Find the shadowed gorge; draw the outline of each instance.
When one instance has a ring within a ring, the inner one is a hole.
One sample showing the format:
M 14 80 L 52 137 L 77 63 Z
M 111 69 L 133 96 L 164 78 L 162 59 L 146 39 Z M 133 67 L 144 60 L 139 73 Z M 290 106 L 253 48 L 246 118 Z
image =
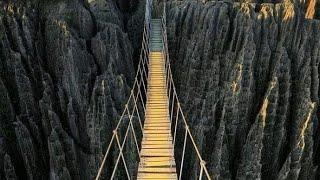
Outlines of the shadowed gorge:
M 178 95 L 199 148 L 213 179 L 285 179 L 314 180 L 320 178 L 319 74 L 320 48 L 320 1 L 311 0 L 305 1 L 295 0 L 273 1 L 246 0 L 241 3 L 237 1 L 187 1 L 167 1 L 167 30 L 170 59 Z M 107 0 L 11 1 L 0 1 L 0 179 L 94 179 L 115 127 L 130 93 L 139 59 L 144 22 L 145 1 L 122 0 L 118 1 Z M 193 156 L 185 160 L 183 179 L 197 179 L 199 168 Z M 154 1 L 154 11 L 160 13 L 163 6 L 162 1 Z M 107 161 L 106 169 L 110 170 L 116 159 L 115 155 Z M 126 179 L 125 172 L 121 171 L 117 174 L 117 179 Z M 182 148 L 183 140 L 178 140 L 177 148 Z M 136 162 L 130 162 L 131 171 Z M 125 148 L 132 148 L 132 143 Z

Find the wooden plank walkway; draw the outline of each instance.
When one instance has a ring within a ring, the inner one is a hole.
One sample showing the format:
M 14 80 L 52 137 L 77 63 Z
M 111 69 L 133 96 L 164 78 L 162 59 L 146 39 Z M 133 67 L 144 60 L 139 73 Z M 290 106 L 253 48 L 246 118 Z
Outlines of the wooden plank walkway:
M 153 19 L 151 29 L 151 49 L 149 61 L 149 73 L 147 97 L 146 112 L 142 144 L 140 155 L 140 160 L 137 179 L 153 179 L 157 180 L 162 179 L 177 179 L 176 169 L 174 157 L 174 153 L 170 128 L 170 121 L 168 107 L 168 102 L 166 84 L 165 64 L 164 55 L 161 51 L 163 46 L 161 27 L 161 21 L 158 19 Z

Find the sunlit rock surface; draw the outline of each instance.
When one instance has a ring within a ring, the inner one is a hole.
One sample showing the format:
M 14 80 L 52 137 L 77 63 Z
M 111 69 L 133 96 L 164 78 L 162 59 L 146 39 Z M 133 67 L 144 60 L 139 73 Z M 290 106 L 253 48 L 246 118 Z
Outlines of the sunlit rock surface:
M 319 129 L 317 112 L 319 99 L 319 78 L 320 42 L 320 21 L 313 19 L 305 19 L 306 9 L 299 2 L 295 4 L 289 1 L 276 4 L 233 3 L 220 1 L 203 3 L 192 1 L 185 2 L 173 2 L 168 4 L 167 9 L 169 48 L 171 60 L 174 68 L 174 77 L 183 106 L 205 159 L 208 163 L 209 171 L 218 179 L 313 179 L 320 177 L 317 171 L 319 163 Z M 193 180 L 197 175 L 191 168 L 199 168 L 189 165 L 189 171 L 185 172 L 184 178 L 192 177 Z M 199 133 L 198 127 L 202 127 Z
M 320 162 L 320 131 L 318 119 L 320 40 L 319 3 L 315 1 L 286 0 L 282 3 L 274 4 L 270 1 L 253 0 L 243 4 L 233 1 L 188 1 L 169 1 L 167 7 L 169 47 L 179 97 L 210 173 L 217 179 L 319 179 L 320 173 L 318 166 Z M 119 117 L 130 91 L 140 50 L 144 16 L 144 1 L 121 0 L 117 2 L 109 0 L 70 0 L 48 1 L 26 0 L 0 2 L 1 7 L 0 14 L 0 179 L 93 179 L 112 135 L 112 130 Z M 185 163 L 186 169 L 183 179 L 196 179 L 199 168 L 194 156 L 190 156 Z M 111 170 L 112 157 L 107 163 L 106 170 Z M 125 177 L 121 171 L 117 174 L 120 179 Z M 128 163 L 129 169 L 133 172 L 133 164 Z M 156 2 L 156 8 L 163 7 Z M 127 150 L 134 149 L 128 145 Z

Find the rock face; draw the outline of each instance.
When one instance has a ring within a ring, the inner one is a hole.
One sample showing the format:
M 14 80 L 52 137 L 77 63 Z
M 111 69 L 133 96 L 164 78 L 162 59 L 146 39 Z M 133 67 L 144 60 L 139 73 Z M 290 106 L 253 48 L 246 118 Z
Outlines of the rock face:
M 117 121 L 128 95 L 135 72 L 133 62 L 134 44 L 140 44 L 139 34 L 129 36 L 126 32 L 131 32 L 132 28 L 142 27 L 140 19 L 142 19 L 144 3 L 136 2 L 129 7 L 130 13 L 124 14 L 114 1 L 108 0 L 83 1 L 73 0 L 66 1 L 12 1 L 1 2 L 0 19 L 0 179 L 92 179 L 96 174 L 104 151 L 112 133 L 112 129 Z M 135 38 L 133 43 L 131 36 Z
M 243 4 L 233 1 L 209 1 L 205 3 L 196 1 L 169 1 L 167 8 L 169 46 L 178 94 L 182 101 L 182 105 L 211 174 L 217 179 L 297 179 L 301 180 L 320 179 L 320 132 L 318 116 L 319 92 L 320 28 L 319 15 L 319 3 L 315 1 L 286 0 L 282 3 L 276 4 L 267 3 L 261 4 L 262 0 L 253 0 Z M 12 1 L 0 1 L 0 179 L 53 179 L 93 179 L 112 135 L 112 129 L 117 121 L 130 92 L 140 47 L 144 16 L 144 1 L 122 0 L 118 1 L 106 0 L 70 0 L 48 1 L 38 0 Z M 184 172 L 184 179 L 197 179 L 199 167 L 195 162 L 194 157 L 190 156 L 185 164 L 189 171 Z M 108 171 L 115 158 L 109 158 L 106 169 Z M 130 172 L 135 172 L 134 163 L 128 163 Z M 132 141 L 125 148 L 134 150 Z M 121 171 L 116 176 L 120 179 L 125 179 Z M 132 150 L 129 159 L 135 159 Z
M 267 3 L 263 4 L 216 2 L 179 1 L 168 3 L 167 8 L 168 33 L 170 57 L 174 68 L 174 76 L 182 106 L 188 118 L 195 135 L 210 171 L 216 179 L 319 179 L 320 175 L 317 169 L 319 165 L 319 129 L 318 111 L 319 93 L 320 27 L 320 21 L 315 19 L 305 19 L 306 11 L 301 4 L 288 1 L 276 4 Z M 188 169 L 184 178 L 190 177 L 197 178 L 196 171 Z

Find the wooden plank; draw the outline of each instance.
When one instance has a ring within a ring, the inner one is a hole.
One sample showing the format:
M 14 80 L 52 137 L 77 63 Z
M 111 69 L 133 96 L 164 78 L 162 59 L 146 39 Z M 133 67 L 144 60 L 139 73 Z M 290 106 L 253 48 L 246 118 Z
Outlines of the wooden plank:
M 172 150 L 173 146 L 172 144 L 144 144 L 143 146 L 142 144 L 142 149 L 169 149 L 171 148 Z
M 169 168 L 171 167 L 161 168 L 147 167 L 143 167 L 139 169 L 139 172 L 143 172 L 148 173 L 152 172 L 165 173 L 174 173 L 176 172 L 176 168 Z
M 163 44 L 163 40 L 161 34 L 162 33 L 160 20 L 152 20 L 152 29 L 150 43 L 151 41 L 151 51 L 149 55 L 149 67 L 147 89 L 147 95 L 146 110 L 142 143 L 140 154 L 141 159 L 140 160 L 137 179 L 177 179 L 171 133 L 167 88 L 167 80 L 165 62 L 165 56 L 162 52 Z
M 139 173 L 138 178 L 139 179 L 150 179 L 163 180 L 167 179 L 165 180 L 172 180 L 177 179 L 177 175 L 174 173 L 160 173 L 154 172 L 152 173 Z
M 170 136 L 144 136 L 143 139 L 145 140 L 158 141 L 156 140 L 161 141 L 167 141 L 170 140 L 168 141 L 172 140 L 172 137 Z

